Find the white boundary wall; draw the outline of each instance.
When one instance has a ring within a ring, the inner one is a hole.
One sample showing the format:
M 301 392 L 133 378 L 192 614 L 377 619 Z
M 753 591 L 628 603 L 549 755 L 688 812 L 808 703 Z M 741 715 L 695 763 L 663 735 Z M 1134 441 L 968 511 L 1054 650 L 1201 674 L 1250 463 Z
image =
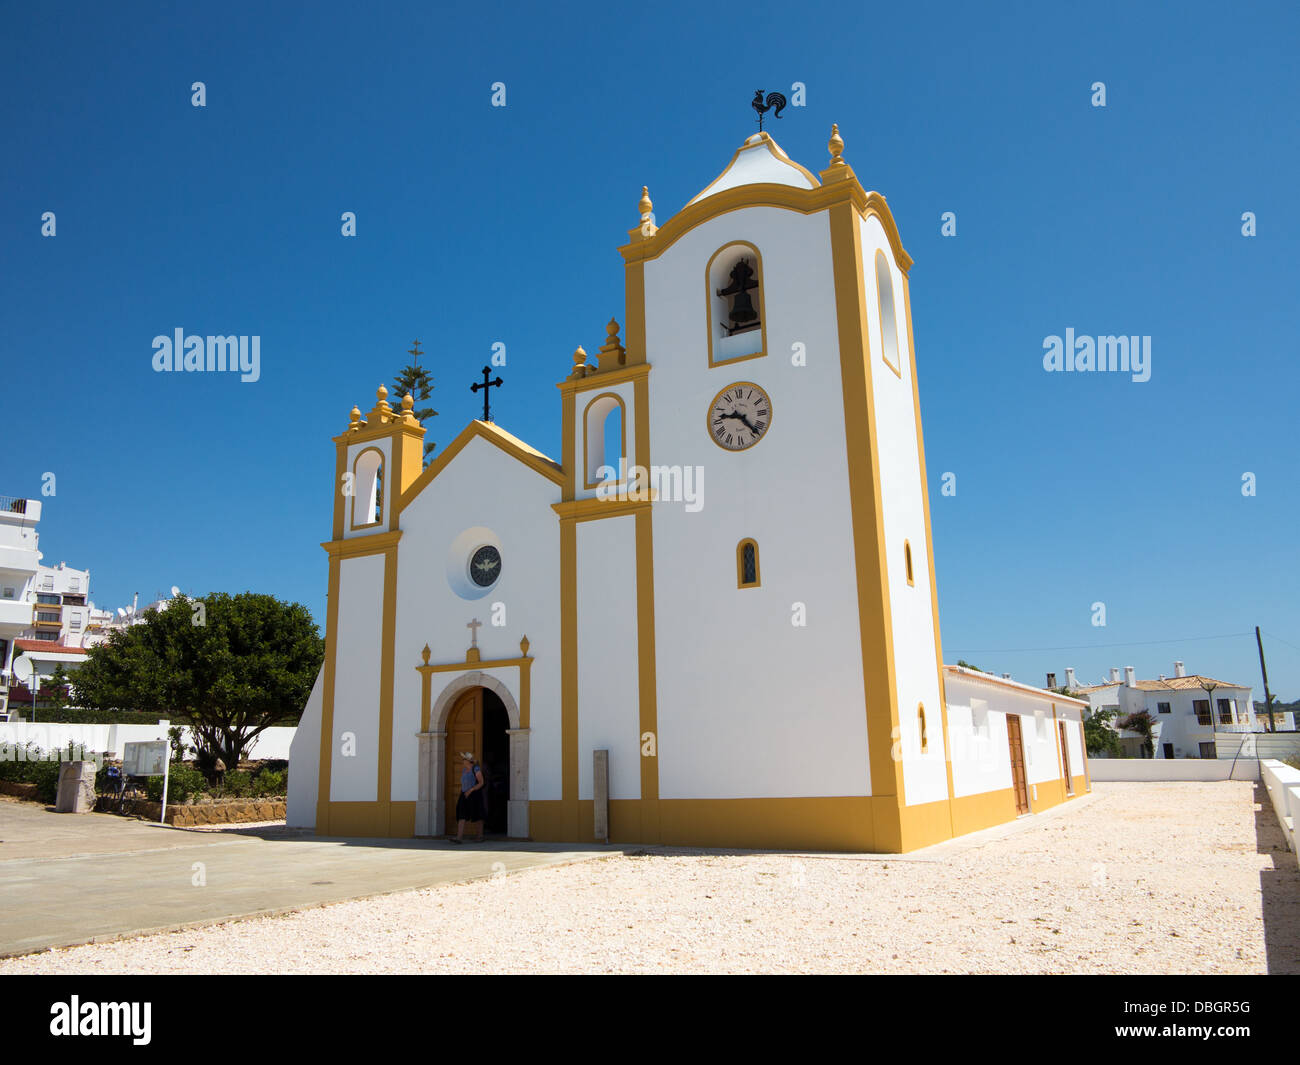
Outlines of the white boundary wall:
M 169 722 L 161 719 L 157 725 L 40 723 L 14 722 L 0 723 L 0 744 L 14 744 L 22 747 L 34 743 L 44 750 L 67 749 L 69 742 L 89 753 L 113 752 L 118 759 L 124 754 L 124 743 L 167 739 Z M 258 759 L 287 759 L 296 727 L 273 727 L 265 730 L 257 736 L 251 749 L 246 749 L 246 756 Z M 184 743 L 193 746 L 193 736 L 187 726 L 182 733 Z
M 1106 758 L 1094 757 L 1088 760 L 1092 781 L 1187 781 L 1260 780 L 1260 764 L 1255 758 L 1225 759 L 1164 759 Z
M 1267 789 L 1290 850 L 1300 864 L 1300 851 L 1297 846 L 1296 830 L 1300 825 L 1300 771 L 1277 760 L 1267 759 L 1260 762 L 1261 778 Z

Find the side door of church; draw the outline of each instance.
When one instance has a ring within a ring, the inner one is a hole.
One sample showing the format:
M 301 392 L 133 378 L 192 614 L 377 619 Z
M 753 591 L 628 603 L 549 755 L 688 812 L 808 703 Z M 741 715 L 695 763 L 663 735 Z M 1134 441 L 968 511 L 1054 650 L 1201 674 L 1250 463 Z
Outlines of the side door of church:
M 482 758 L 483 710 L 483 688 L 475 688 L 459 696 L 448 716 L 446 729 L 445 772 L 445 831 L 449 834 L 455 834 L 457 828 L 456 803 L 459 796 L 462 770 L 461 752 L 471 751 L 477 760 Z
M 1010 755 L 1011 771 L 1017 816 L 1030 812 L 1020 718 L 1016 713 L 1007 713 L 1006 717 Z

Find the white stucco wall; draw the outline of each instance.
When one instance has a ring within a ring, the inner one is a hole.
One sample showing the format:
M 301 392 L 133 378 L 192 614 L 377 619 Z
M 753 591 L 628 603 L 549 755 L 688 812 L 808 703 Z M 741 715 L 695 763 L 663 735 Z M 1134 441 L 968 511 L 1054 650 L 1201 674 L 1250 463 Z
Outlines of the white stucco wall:
M 614 799 L 640 799 L 640 720 L 635 555 L 635 518 L 631 515 L 577 523 L 579 725 L 579 799 L 593 798 L 593 749 L 609 749 L 610 798 Z
M 320 734 L 322 707 L 323 668 L 317 676 L 290 745 L 286 821 L 287 825 L 297 827 L 314 827 L 317 804 L 319 779 Z
M 395 639 L 392 799 L 416 800 L 418 788 L 417 733 L 420 727 L 420 665 L 422 647 L 430 645 L 432 665 L 463 662 L 472 636 L 467 626 L 474 617 L 484 624 L 477 630 L 481 661 L 519 658 L 521 637 L 530 640 L 531 674 L 530 800 L 561 798 L 559 520 L 550 505 L 559 499 L 559 486 L 484 439 L 475 437 L 422 491 L 401 514 L 402 537 L 398 547 L 398 590 Z M 471 529 L 488 529 L 502 556 L 499 581 L 477 598 L 464 598 L 449 581 L 449 556 L 458 561 L 481 535 L 464 535 Z M 518 669 L 492 671 L 519 701 Z M 432 674 L 432 704 L 458 672 Z M 494 615 L 505 624 L 493 625 Z
M 374 555 L 340 560 L 337 656 L 335 667 L 330 794 L 331 801 L 374 801 L 377 797 L 378 745 L 378 706 L 384 556 Z M 343 756 L 344 736 L 352 734 L 355 754 Z
M 704 473 L 704 508 L 689 514 L 681 504 L 657 504 L 653 510 L 660 797 L 762 797 L 869 794 L 870 783 L 834 289 L 828 216 L 758 207 L 729 212 L 697 226 L 645 267 L 651 463 L 702 466 Z M 709 368 L 705 267 L 717 249 L 742 239 L 755 245 L 762 256 L 767 355 Z M 753 380 L 772 398 L 770 427 L 763 439 L 745 452 L 727 453 L 710 440 L 706 415 L 712 399 L 725 385 Z M 746 536 L 758 541 L 761 587 L 737 589 L 735 547 Z M 806 627 L 792 625 L 792 607 L 798 602 L 806 608 Z M 804 345 L 807 365 L 795 366 L 790 359 L 795 343 Z
M 884 228 L 874 215 L 860 222 L 868 324 L 869 355 L 881 483 L 883 523 L 900 726 L 905 801 L 908 805 L 947 799 L 947 776 L 940 710 L 940 694 L 924 510 L 925 486 L 922 482 L 909 349 L 909 333 L 902 274 L 896 264 Z M 881 312 L 876 277 L 876 251 L 882 251 L 890 271 L 897 333 L 897 375 L 882 358 Z M 927 753 L 921 752 L 918 706 L 925 706 Z M 905 544 L 910 544 L 913 564 L 913 585 L 906 580 Z

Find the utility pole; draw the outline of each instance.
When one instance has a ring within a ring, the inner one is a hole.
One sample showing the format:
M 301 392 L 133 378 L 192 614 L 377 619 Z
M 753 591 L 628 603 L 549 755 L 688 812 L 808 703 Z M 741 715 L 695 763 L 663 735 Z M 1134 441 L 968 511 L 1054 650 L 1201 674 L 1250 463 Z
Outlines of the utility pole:
M 1275 725 L 1271 695 L 1269 691 L 1268 682 L 1260 629 L 1257 625 L 1255 631 L 1266 700 L 1266 708 L 1269 719 L 1269 732 L 1275 732 Z

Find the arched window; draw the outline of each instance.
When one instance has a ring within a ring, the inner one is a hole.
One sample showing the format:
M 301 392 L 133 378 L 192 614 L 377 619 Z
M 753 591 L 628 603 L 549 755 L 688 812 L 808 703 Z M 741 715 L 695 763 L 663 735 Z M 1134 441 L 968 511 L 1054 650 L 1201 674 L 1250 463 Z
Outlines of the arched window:
M 923 754 L 928 752 L 928 741 L 925 712 L 923 704 L 919 704 L 917 713 L 920 739 L 920 749 Z
M 714 252 L 706 268 L 706 300 L 708 309 L 709 359 L 710 366 L 761 356 L 766 352 L 765 289 L 761 255 L 752 243 L 734 242 Z
M 881 331 L 882 357 L 892 370 L 901 377 L 895 302 L 891 269 L 884 253 L 878 249 L 875 258 L 875 263 Z
M 906 579 L 909 586 L 914 585 L 912 554 L 909 542 L 905 540 L 904 546 Z
M 352 525 L 354 529 L 372 526 L 381 523 L 383 514 L 383 489 L 384 455 L 376 448 L 368 448 L 359 453 L 354 463 L 352 485 Z
M 737 544 L 737 560 L 738 588 L 760 587 L 760 579 L 758 547 L 754 539 L 744 539 Z
M 605 482 L 617 483 L 623 479 L 619 461 L 627 458 L 626 437 L 626 412 L 623 399 L 615 393 L 602 393 L 591 400 L 586 406 L 583 417 L 585 472 L 584 486 L 590 490 Z

